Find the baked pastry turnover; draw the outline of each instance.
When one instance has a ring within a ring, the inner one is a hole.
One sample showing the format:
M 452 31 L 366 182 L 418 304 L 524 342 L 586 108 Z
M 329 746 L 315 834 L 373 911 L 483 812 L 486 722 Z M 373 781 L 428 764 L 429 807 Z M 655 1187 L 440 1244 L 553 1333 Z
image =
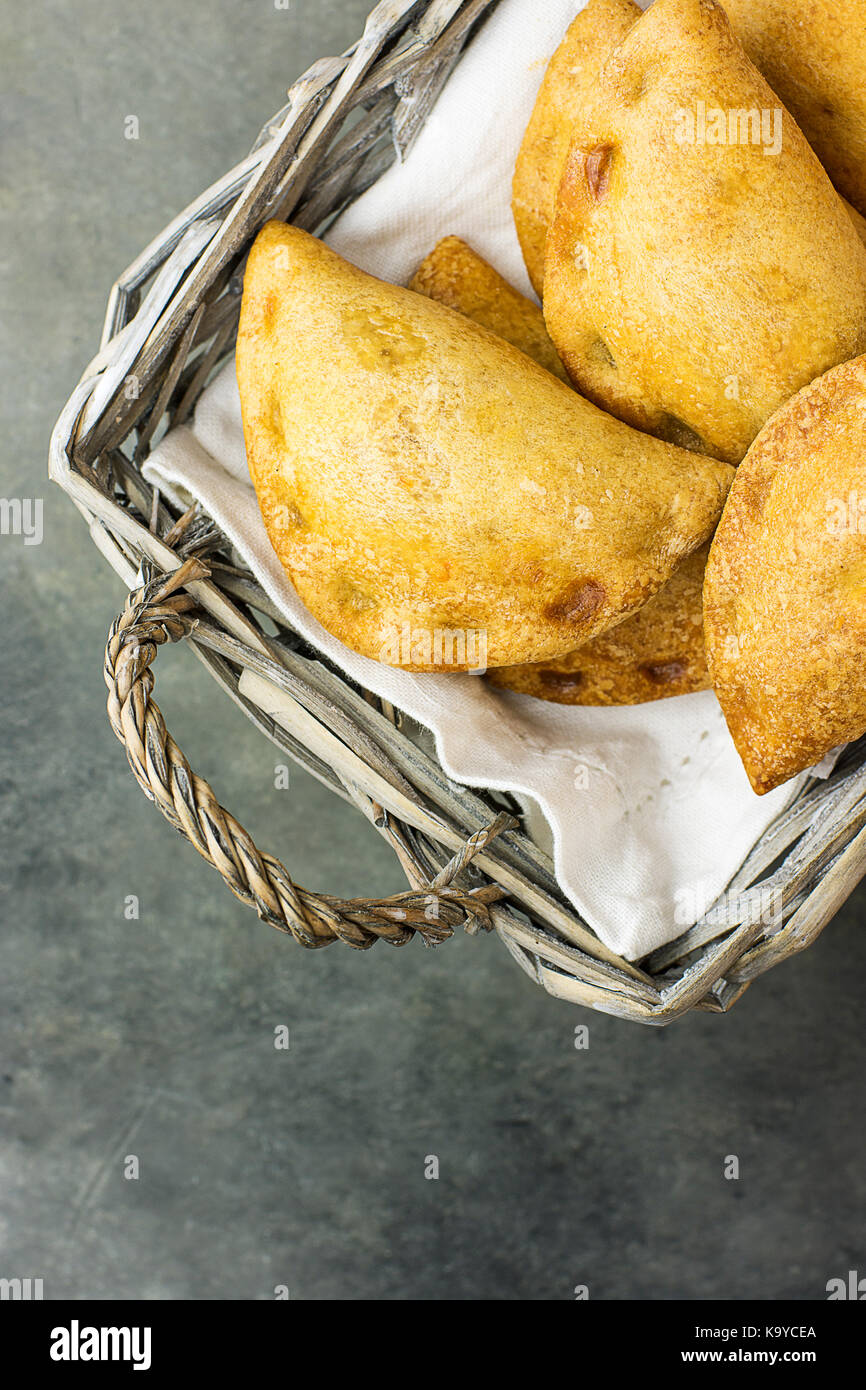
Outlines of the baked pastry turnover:
M 834 369 L 798 393 L 766 424 L 741 464 L 710 551 L 704 590 L 707 655 L 711 677 L 733 738 L 755 792 L 764 793 L 811 766 L 836 746 L 862 736 L 866 725 L 866 356 Z
M 546 245 L 544 311 L 551 337 L 575 384 L 588 397 L 627 422 L 672 442 L 737 463 L 770 415 L 802 386 L 839 362 L 866 351 L 866 250 L 837 194 L 802 133 L 737 43 L 723 10 L 711 0 L 656 0 L 605 61 L 593 99 L 578 115 Z
M 714 529 L 733 473 L 727 466 L 643 435 L 605 414 L 498 336 L 426 297 L 370 277 L 300 229 L 271 221 L 258 235 L 247 262 L 236 361 L 249 466 L 271 543 L 303 602 L 328 631 L 361 654 L 412 670 L 476 670 L 482 640 L 488 666 L 540 661 L 564 654 L 642 606 Z

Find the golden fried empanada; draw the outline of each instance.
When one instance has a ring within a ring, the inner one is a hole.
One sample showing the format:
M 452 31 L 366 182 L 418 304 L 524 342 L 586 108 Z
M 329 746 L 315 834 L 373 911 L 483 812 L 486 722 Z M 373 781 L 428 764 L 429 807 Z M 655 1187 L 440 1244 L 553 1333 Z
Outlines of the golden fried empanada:
M 539 664 L 526 664 L 489 670 L 488 678 L 493 684 L 555 702 L 576 705 L 615 705 L 636 704 L 707 689 L 710 683 L 705 659 L 702 614 L 702 589 L 707 553 L 706 545 L 681 562 L 667 583 L 636 613 L 565 656 Z
M 513 345 L 565 382 L 571 383 L 549 337 L 541 309 L 514 288 L 483 258 L 458 237 L 448 236 L 438 242 L 422 263 L 410 282 L 410 288 L 465 315 Z
M 633 704 L 704 689 L 710 684 L 704 655 L 702 589 L 707 547 L 703 547 L 678 565 L 670 579 L 639 611 L 572 652 L 539 665 L 531 664 L 493 668 L 488 675 L 492 683 L 551 701 L 570 704 Z M 539 309 L 514 289 L 485 261 L 461 240 L 450 236 L 439 243 L 422 264 L 409 286 L 482 323 L 544 366 L 558 361 Z
M 727 466 L 639 434 L 595 408 L 508 343 L 443 305 L 363 273 L 309 234 L 273 221 L 255 238 L 246 269 L 236 360 L 249 465 L 268 534 L 302 601 L 328 631 L 364 655 L 412 670 L 476 669 L 482 643 L 490 666 L 559 656 L 644 604 L 682 559 L 711 535 L 733 474 Z
M 543 291 L 545 244 L 560 178 L 570 144 L 573 121 L 593 93 L 603 62 L 642 12 L 632 0 L 591 0 L 575 18 L 548 65 L 516 162 L 512 187 L 512 208 L 517 232 L 530 280 L 540 298 Z
M 842 201 L 860 239 L 866 245 L 866 219 L 846 200 L 842 197 Z
M 840 191 L 862 212 L 866 214 L 866 3 L 862 0 L 725 0 L 725 7 L 733 27 L 747 53 L 792 114 Z
M 709 670 L 730 730 L 754 790 L 763 794 L 820 760 L 829 750 L 866 732 L 866 356 L 837 367 L 805 388 L 774 415 L 758 436 L 739 469 L 709 554 L 704 591 L 706 644 Z
M 544 311 L 551 337 L 574 382 L 587 397 L 632 424 L 665 439 L 737 463 L 771 413 L 814 376 L 866 349 L 866 251 L 847 212 L 801 132 L 736 42 L 722 8 L 711 0 L 656 0 L 607 60 L 599 80 L 596 101 L 577 121 L 547 242 Z

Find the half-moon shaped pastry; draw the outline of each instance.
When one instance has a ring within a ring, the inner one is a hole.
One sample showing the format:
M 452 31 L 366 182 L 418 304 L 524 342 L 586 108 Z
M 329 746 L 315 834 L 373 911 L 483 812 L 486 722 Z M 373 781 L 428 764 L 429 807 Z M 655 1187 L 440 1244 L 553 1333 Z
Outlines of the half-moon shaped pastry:
M 662 438 L 737 463 L 769 416 L 799 388 L 834 365 L 866 350 L 866 251 L 847 212 L 800 130 L 743 52 L 720 6 L 709 0 L 656 0 L 609 57 L 600 76 L 595 100 L 576 122 L 547 242 L 544 311 L 552 340 L 580 392 L 621 418 Z
M 667 583 L 637 612 L 574 651 L 542 663 L 492 668 L 487 675 L 492 684 L 560 703 L 587 705 L 640 703 L 708 688 L 709 679 L 704 652 L 702 590 L 707 551 L 706 545 L 680 563 Z M 560 364 L 545 329 L 542 311 L 509 285 L 493 267 L 456 236 L 443 239 L 427 257 L 409 285 L 482 323 L 544 366 Z
M 590 0 L 573 21 L 547 67 L 516 161 L 512 187 L 512 209 L 517 232 L 530 280 L 540 298 L 543 291 L 545 246 L 562 170 L 568 153 L 575 117 L 592 96 L 604 61 L 642 12 L 632 0 Z
M 866 356 L 837 367 L 802 390 L 767 422 L 740 466 L 709 554 L 704 591 L 706 644 L 709 670 L 731 733 L 755 792 L 764 793 L 818 762 L 828 751 L 865 733 L 866 726 Z
M 866 3 L 862 0 L 726 0 L 725 7 L 732 25 L 745 50 L 795 118 L 838 189 L 862 212 L 866 214 Z
M 678 562 L 711 536 L 732 476 L 729 467 L 642 435 L 603 413 L 509 344 L 445 306 L 369 276 L 298 228 L 271 221 L 261 230 L 248 257 L 236 358 L 249 467 L 271 543 L 303 602 L 329 632 L 363 655 L 414 670 L 472 670 L 483 664 L 502 665 L 559 656 L 637 609 L 665 582 Z

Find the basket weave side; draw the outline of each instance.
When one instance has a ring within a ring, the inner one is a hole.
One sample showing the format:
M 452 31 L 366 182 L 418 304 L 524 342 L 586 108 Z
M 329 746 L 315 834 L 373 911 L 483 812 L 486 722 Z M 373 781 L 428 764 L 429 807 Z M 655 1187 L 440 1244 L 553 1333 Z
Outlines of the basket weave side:
M 448 938 L 459 925 L 490 928 L 489 904 L 503 897 L 503 890 L 491 883 L 473 889 L 454 886 L 475 856 L 513 821 L 503 813 L 486 829 L 475 834 L 430 882 L 406 845 L 404 865 L 415 890 L 380 901 L 364 900 L 340 901 L 297 888 L 283 865 L 271 855 L 260 853 L 252 839 L 232 815 L 221 807 L 208 783 L 194 773 L 180 749 L 168 733 L 153 694 L 152 665 L 158 645 L 188 636 L 195 628 L 194 601 L 182 588 L 188 581 L 206 577 L 207 571 L 198 560 L 190 559 L 172 575 L 152 577 L 130 596 L 122 615 L 113 623 L 106 649 L 104 676 L 109 690 L 108 713 L 114 731 L 127 750 L 131 768 L 148 797 L 156 801 L 164 815 L 221 874 L 233 893 L 274 927 L 291 933 L 300 944 L 314 949 L 338 939 L 357 949 L 366 949 L 381 938 L 400 946 L 417 934 L 430 946 Z
M 751 853 L 720 902 L 675 941 L 636 966 L 607 949 L 562 896 L 549 860 L 514 823 L 507 799 L 457 787 L 403 729 L 397 712 L 354 686 L 294 634 L 249 572 L 238 566 L 221 532 L 195 509 L 182 516 L 142 478 L 141 465 L 161 432 L 187 419 L 208 381 L 234 348 L 245 254 L 262 223 L 278 216 L 318 233 L 407 149 L 475 28 L 496 7 L 494 0 L 384 0 L 371 14 L 361 40 L 343 56 L 319 61 L 291 88 L 287 105 L 262 130 L 249 156 L 179 215 L 122 275 L 109 296 L 101 346 L 60 417 L 51 442 L 51 472 L 85 517 L 95 544 L 132 592 L 109 636 L 106 661 L 110 716 L 137 778 L 168 819 L 263 918 L 309 947 L 337 939 L 361 949 L 381 938 L 398 945 L 416 933 L 432 945 L 462 924 L 494 928 L 523 971 L 554 996 L 635 1021 L 664 1025 L 694 1007 L 722 1013 L 736 1001 L 753 978 L 812 941 L 866 870 L 866 747 L 849 748 L 829 782 L 812 781 Z M 338 900 L 297 887 L 280 861 L 259 849 L 188 763 L 168 733 L 152 694 L 154 656 L 172 639 L 187 643 L 227 693 L 277 746 L 367 816 L 398 854 L 411 890 L 386 900 Z

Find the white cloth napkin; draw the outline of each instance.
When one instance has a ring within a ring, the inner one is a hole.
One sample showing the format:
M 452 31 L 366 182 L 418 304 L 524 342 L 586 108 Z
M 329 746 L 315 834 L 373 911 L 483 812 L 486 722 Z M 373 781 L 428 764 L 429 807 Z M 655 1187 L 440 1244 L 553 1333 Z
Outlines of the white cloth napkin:
M 495 690 L 472 675 L 412 675 L 361 657 L 330 636 L 302 605 L 269 545 L 247 470 L 233 363 L 207 387 L 191 425 L 170 431 L 151 453 L 144 472 L 171 495 L 179 486 L 200 500 L 295 629 L 353 679 L 430 729 L 444 770 L 459 783 L 513 792 L 546 820 L 558 879 L 570 900 L 606 945 L 634 960 L 681 933 L 716 900 L 756 840 L 796 793 L 799 780 L 761 798 L 752 793 L 713 693 L 707 692 L 626 708 L 570 708 Z M 520 290 L 531 295 L 510 213 L 510 182 L 515 156 L 547 62 L 579 7 L 575 0 L 502 0 L 455 69 L 404 164 L 393 167 L 339 219 L 326 240 L 364 270 L 403 284 L 440 237 L 454 233 L 466 239 Z

